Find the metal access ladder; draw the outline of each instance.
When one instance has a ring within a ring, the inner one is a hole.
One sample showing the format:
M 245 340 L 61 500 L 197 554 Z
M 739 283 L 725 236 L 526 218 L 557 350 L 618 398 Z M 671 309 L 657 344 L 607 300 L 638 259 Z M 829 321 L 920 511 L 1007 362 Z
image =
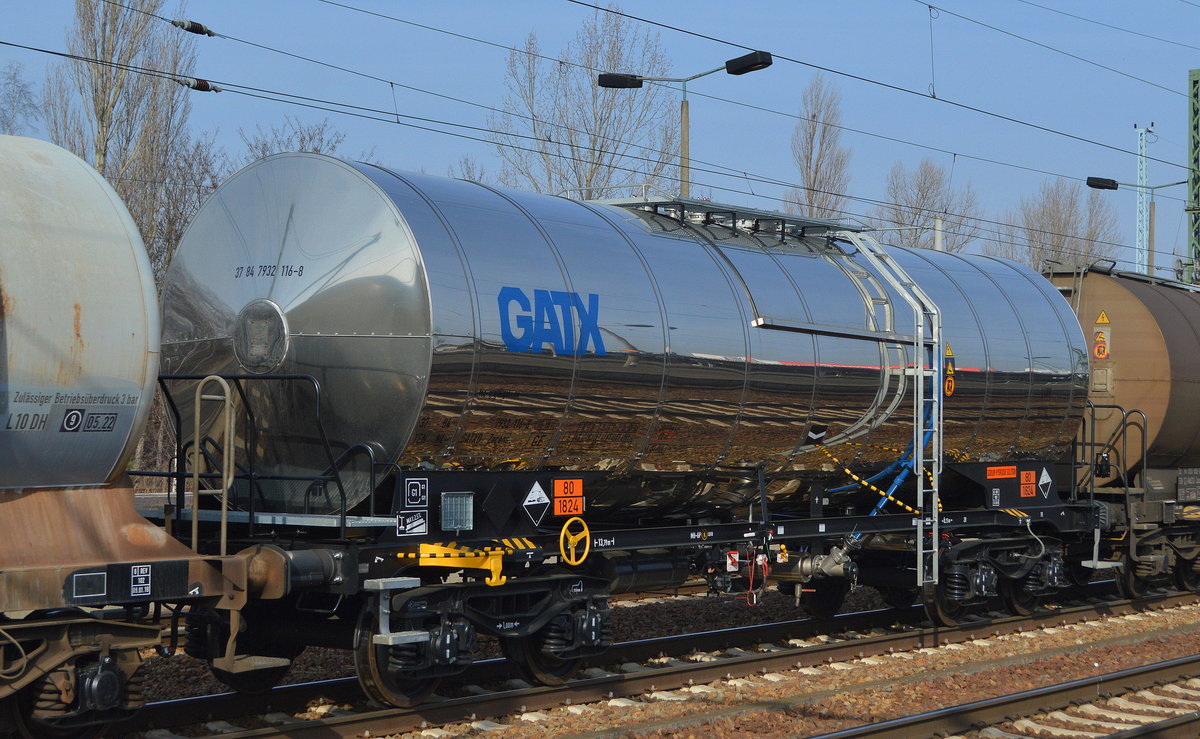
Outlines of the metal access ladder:
M 913 403 L 913 452 L 912 461 L 917 489 L 917 507 L 922 513 L 916 521 L 917 588 L 934 584 L 939 581 L 939 488 L 942 466 L 943 397 L 941 384 L 944 350 L 941 314 L 937 305 L 882 246 L 867 234 L 854 232 L 842 232 L 836 235 L 857 247 L 864 258 L 913 309 L 914 329 L 912 334 L 913 366 L 910 371 L 917 379 L 912 383 Z M 927 458 L 932 464 L 931 482 L 922 474 Z M 927 526 L 931 534 L 929 545 L 925 542 Z
M 843 223 L 684 199 L 659 200 L 645 199 L 602 201 L 610 205 L 646 210 L 677 220 L 684 229 L 695 223 L 717 223 L 753 234 L 769 234 L 783 243 L 790 237 L 821 234 L 848 242 L 856 247 L 873 270 L 864 270 L 840 252 L 823 255 L 851 277 L 864 301 L 873 326 L 868 329 L 820 326 L 787 318 L 761 315 L 749 290 L 746 294 L 754 314 L 750 325 L 758 328 L 837 336 L 880 342 L 882 383 L 874 401 L 860 419 L 824 443 L 834 443 L 865 434 L 887 420 L 899 406 L 911 385 L 913 401 L 913 462 L 916 480 L 918 509 L 924 513 L 916 521 L 918 567 L 916 581 L 917 588 L 938 582 L 939 504 L 939 482 L 942 469 L 942 394 L 943 350 L 941 310 L 882 246 L 873 238 Z M 879 276 L 913 309 L 914 333 L 906 336 L 895 331 L 892 298 L 875 275 Z M 928 485 L 922 471 L 928 458 L 932 463 L 932 483 Z M 932 545 L 926 548 L 926 527 L 932 527 Z M 908 366 L 907 348 L 911 346 L 913 367 Z M 910 374 L 916 381 L 908 383 Z

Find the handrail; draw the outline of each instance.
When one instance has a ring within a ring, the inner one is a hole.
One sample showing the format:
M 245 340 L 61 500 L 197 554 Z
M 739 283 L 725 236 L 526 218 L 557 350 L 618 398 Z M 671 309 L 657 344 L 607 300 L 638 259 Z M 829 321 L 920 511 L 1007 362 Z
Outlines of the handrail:
M 219 553 L 222 557 L 227 555 L 228 499 L 228 494 L 233 482 L 233 456 L 228 449 L 234 433 L 234 419 L 229 383 L 222 377 L 211 375 L 206 377 L 197 384 L 194 395 L 195 418 L 193 440 L 200 438 L 201 424 L 201 406 L 203 400 L 217 400 L 223 403 L 222 418 L 226 443 L 222 456 L 221 491 L 220 548 Z M 191 545 L 193 551 L 198 552 L 199 538 L 199 458 L 202 452 L 203 444 L 193 444 L 191 460 L 193 473 L 192 528 Z M 203 390 L 208 384 L 214 382 L 221 387 L 223 394 L 219 396 L 203 396 Z
M 1137 464 L 1141 465 L 1144 488 L 1146 466 L 1148 459 L 1148 448 L 1147 437 L 1148 417 L 1141 409 L 1125 410 L 1121 405 L 1095 404 L 1088 400 L 1090 423 L 1086 455 L 1095 455 L 1099 449 L 1103 452 L 1119 453 L 1118 474 L 1121 480 L 1126 517 L 1129 524 L 1129 534 L 1127 538 L 1128 556 L 1131 563 L 1137 561 L 1138 537 L 1132 524 L 1135 518 L 1134 501 L 1130 491 L 1130 472 Z M 1121 419 L 1102 446 L 1095 441 L 1097 410 L 1115 410 L 1121 414 Z M 1129 460 L 1128 449 L 1129 429 L 1137 429 L 1140 437 L 1140 456 L 1132 465 Z M 1087 471 L 1083 478 L 1089 488 L 1089 500 L 1094 503 L 1095 493 L 1095 478 L 1094 459 L 1085 459 Z M 1133 416 L 1140 417 L 1140 421 L 1130 421 Z M 1121 445 L 1119 452 L 1116 447 L 1118 439 Z
M 307 383 L 313 388 L 315 425 L 331 473 L 329 477 L 336 485 L 340 501 L 339 516 L 339 534 L 344 538 L 345 534 L 347 511 L 347 493 L 322 419 L 322 389 L 319 381 L 313 376 L 304 374 L 271 374 L 267 375 L 245 374 L 211 375 L 181 374 L 165 374 L 159 376 L 159 384 L 174 416 L 176 429 L 180 428 L 181 416 L 168 387 L 168 381 L 199 381 L 202 386 L 209 377 L 219 378 L 224 384 L 228 396 L 229 382 L 232 382 L 242 400 L 242 410 L 246 415 L 248 441 L 257 436 L 258 427 L 249 398 L 242 384 L 243 381 L 286 381 Z M 179 468 L 184 455 L 181 434 L 177 434 L 176 445 L 177 456 L 175 477 L 177 487 L 176 494 L 179 510 L 183 508 L 185 497 L 183 484 L 187 472 Z M 250 454 L 248 477 L 252 482 L 263 479 L 281 479 L 312 480 L 312 476 L 259 475 L 253 471 L 254 455 Z M 375 473 L 374 450 L 371 450 L 373 479 Z M 254 507 L 253 493 L 251 489 L 250 498 L 251 515 Z M 192 478 L 198 483 L 198 469 L 194 469 Z M 195 425 L 199 425 L 200 415 L 197 411 Z M 193 531 L 193 547 L 198 532 Z M 231 430 L 227 438 L 233 440 L 233 434 Z M 193 530 L 197 528 L 193 515 Z M 197 427 L 194 438 L 200 435 Z
M 375 512 L 375 492 L 377 484 L 376 469 L 379 465 L 377 461 L 375 449 L 372 444 L 365 442 L 360 442 L 345 449 L 337 458 L 334 464 L 338 470 L 357 452 L 365 452 L 369 462 L 369 509 L 373 516 Z M 318 484 L 333 478 L 329 474 L 316 479 L 306 488 L 304 497 L 306 510 L 310 494 Z M 345 496 L 343 491 L 342 498 L 342 509 L 345 509 Z M 344 530 L 340 533 L 344 538 Z
M 1099 452 L 1111 451 L 1120 455 L 1119 474 L 1126 492 L 1131 487 L 1130 483 L 1129 472 L 1140 463 L 1145 468 L 1148 454 L 1147 434 L 1148 416 L 1139 409 L 1126 410 L 1122 406 L 1106 404 L 1096 404 L 1088 400 L 1090 422 L 1088 426 L 1089 440 L 1080 446 L 1088 448 L 1085 453 L 1094 455 Z M 1114 410 L 1121 414 L 1121 420 L 1113 429 L 1106 440 L 1098 443 L 1096 439 L 1096 414 L 1097 410 Z M 1140 442 L 1140 455 L 1131 464 L 1128 452 L 1128 429 L 1138 429 Z M 1094 459 L 1084 459 L 1087 471 L 1079 484 L 1087 486 L 1093 495 L 1095 486 Z M 1140 417 L 1140 421 L 1129 420 L 1134 416 Z M 1119 440 L 1120 450 L 1116 445 Z

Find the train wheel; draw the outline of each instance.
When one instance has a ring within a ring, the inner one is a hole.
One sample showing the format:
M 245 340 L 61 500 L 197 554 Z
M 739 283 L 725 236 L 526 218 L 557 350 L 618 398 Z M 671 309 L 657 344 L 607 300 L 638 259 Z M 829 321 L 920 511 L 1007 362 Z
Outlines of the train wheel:
M 364 692 L 373 703 L 383 706 L 407 707 L 419 703 L 433 693 L 439 683 L 439 679 L 434 677 L 408 679 L 396 678 L 388 668 L 390 648 L 385 645 L 375 645 L 372 637 L 379 633 L 377 612 L 373 602 L 369 601 L 364 605 L 356 624 L 354 640 L 354 661 L 358 680 Z
M 877 589 L 885 603 L 892 608 L 898 610 L 906 610 L 912 607 L 916 602 L 918 597 L 919 591 L 913 588 L 885 586 L 879 586 Z
M 1005 577 L 1000 579 L 999 586 L 1000 597 L 1006 609 L 1015 616 L 1027 616 L 1037 610 L 1041 598 L 1025 589 L 1025 578 L 1009 578 Z
M 1122 597 L 1129 599 L 1139 599 L 1145 596 L 1149 589 L 1149 584 L 1147 580 L 1139 576 L 1137 564 L 1125 556 L 1122 561 L 1122 565 L 1117 577 L 1118 590 Z
M 101 736 L 108 727 L 104 724 L 82 727 L 63 728 L 33 716 L 34 705 L 47 699 L 42 693 L 47 690 L 57 695 L 58 690 L 45 681 L 35 681 L 34 684 L 5 699 L 0 700 L 0 736 L 11 736 L 23 739 L 90 739 Z
M 802 592 L 800 604 L 809 615 L 818 619 L 832 619 L 841 608 L 850 585 L 849 581 L 841 578 L 830 578 L 813 580 L 805 584 Z
M 548 635 L 549 628 L 545 627 L 529 637 L 515 638 L 501 638 L 500 643 L 502 652 L 519 670 L 524 678 L 535 683 L 547 685 L 557 685 L 563 683 L 574 675 L 580 666 L 581 659 L 561 659 L 545 652 L 542 648 Z
M 922 593 L 927 615 L 935 625 L 948 626 L 957 626 L 965 616 L 969 607 L 957 601 L 953 601 L 946 597 L 944 583 L 939 583 L 926 585 Z
M 1187 559 L 1177 558 L 1172 574 L 1173 582 L 1176 588 L 1183 591 L 1200 592 L 1200 573 L 1195 568 L 1200 565 L 1196 559 Z

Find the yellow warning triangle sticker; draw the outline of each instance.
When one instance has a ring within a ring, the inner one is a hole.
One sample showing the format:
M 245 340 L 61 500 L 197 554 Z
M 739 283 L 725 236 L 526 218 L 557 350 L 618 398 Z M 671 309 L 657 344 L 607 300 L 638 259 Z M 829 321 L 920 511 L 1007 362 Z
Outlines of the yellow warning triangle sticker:
M 948 357 L 953 357 L 954 355 L 951 348 L 948 342 L 945 346 L 945 356 Z
M 1096 324 L 1109 324 L 1110 321 L 1105 311 L 1102 310 L 1099 315 L 1095 321 Z

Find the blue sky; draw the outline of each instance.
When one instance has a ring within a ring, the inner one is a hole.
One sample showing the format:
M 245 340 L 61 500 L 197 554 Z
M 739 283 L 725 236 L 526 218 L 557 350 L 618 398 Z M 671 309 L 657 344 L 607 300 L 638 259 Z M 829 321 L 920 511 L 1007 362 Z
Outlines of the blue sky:
M 1186 179 L 1188 69 L 1200 67 L 1200 50 L 1133 35 L 1046 10 L 1038 5 L 1199 48 L 1200 4 L 1197 0 L 1069 0 L 943 1 L 932 25 L 928 5 L 910 0 L 777 1 L 657 0 L 622 5 L 633 15 L 925 94 L 910 94 L 831 74 L 843 97 L 843 125 L 963 154 L 1079 177 L 1095 175 L 1131 182 L 1137 177 L 1135 156 L 954 107 L 949 100 L 1130 151 L 1136 150 L 1135 125 L 1154 123 L 1158 141 L 1150 146 L 1150 161 L 1150 185 Z M 207 0 L 191 3 L 186 15 L 226 34 L 487 106 L 499 106 L 504 93 L 505 49 L 413 25 L 419 24 L 505 46 L 518 46 L 535 30 L 546 54 L 557 55 L 591 10 L 565 0 L 398 2 L 344 0 L 344 4 L 404 19 L 403 23 L 312 0 Z M 740 77 L 716 74 L 690 84 L 692 158 L 768 178 L 796 182 L 789 146 L 801 94 L 814 69 L 778 58 L 772 68 Z M 316 121 L 326 116 L 347 134 L 346 155 L 374 148 L 376 159 L 392 167 L 442 174 L 464 154 L 476 158 L 488 171 L 498 169 L 495 152 L 485 144 L 401 126 L 318 112 L 232 94 L 194 94 L 193 126 L 220 129 L 220 142 L 232 152 L 240 148 L 236 129 L 279 124 L 285 114 Z M 197 37 L 199 77 L 392 110 L 392 87 L 222 39 Z M 897 160 L 912 166 L 928 155 L 976 189 L 985 216 L 1000 221 L 1047 176 L 849 132 L 842 139 L 852 150 L 850 194 L 883 199 L 886 173 Z M 73 2 L 1 0 L 0 40 L 63 51 Z M 745 50 L 664 28 L 661 39 L 680 77 L 714 67 Z M 1168 264 L 1172 249 L 1183 255 L 1188 240 L 1182 206 L 1186 187 L 1159 190 L 1156 263 Z M 486 127 L 486 110 L 396 87 L 395 106 L 403 113 Z M 697 172 L 694 189 L 713 187 L 713 200 L 775 208 L 783 189 Z M 49 56 L 0 46 L 0 64 L 18 60 L 31 81 L 41 83 Z M 1134 241 L 1135 194 L 1125 189 L 1107 194 L 1118 208 L 1124 245 Z M 1163 90 L 961 19 L 954 12 L 1167 88 Z M 783 115 L 711 99 L 707 95 L 778 111 Z M 1132 259 L 1131 249 L 1118 249 L 1117 257 Z

